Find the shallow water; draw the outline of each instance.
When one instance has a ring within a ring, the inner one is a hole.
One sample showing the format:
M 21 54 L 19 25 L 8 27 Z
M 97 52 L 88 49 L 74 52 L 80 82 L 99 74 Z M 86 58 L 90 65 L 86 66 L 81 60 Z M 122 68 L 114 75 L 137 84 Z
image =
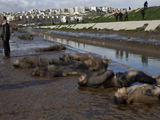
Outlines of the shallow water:
M 13 64 L 6 61 L 7 64 L 1 64 L 0 75 L 0 119 L 3 120 L 66 120 L 143 120 L 141 119 L 149 120 L 160 120 L 160 105 L 115 105 L 113 101 L 113 96 L 116 89 L 92 88 L 79 88 L 77 83 L 78 77 L 52 78 L 47 78 L 31 77 L 29 71 L 24 71 L 17 69 L 13 69 L 10 64 Z M 115 50 L 107 48 L 100 47 L 67 41 L 64 39 L 56 39 L 48 36 L 44 36 L 45 40 L 41 37 L 37 37 L 32 41 L 26 41 L 17 39 L 15 35 L 15 39 L 11 39 L 12 49 L 12 55 L 11 59 L 15 59 L 14 56 L 22 56 L 33 54 L 39 54 L 34 51 L 33 46 L 36 48 L 49 46 L 54 44 L 47 40 L 55 41 L 61 43 L 67 44 L 69 48 L 80 51 L 81 52 L 90 51 L 99 55 L 104 55 L 108 50 L 110 54 L 108 55 L 115 57 Z M 109 67 L 118 71 L 125 71 L 126 69 L 122 67 L 116 66 L 117 63 L 113 62 L 114 65 Z M 50 55 L 55 58 L 56 54 L 60 54 L 60 52 L 52 53 L 43 53 L 42 57 Z M 122 59 L 119 54 L 117 58 Z M 66 50 L 67 51 L 71 52 L 71 50 Z M 123 59 L 126 59 L 125 55 Z
M 135 52 L 127 51 L 124 45 L 124 49 L 117 49 L 109 47 L 110 48 L 104 47 L 102 47 L 88 44 L 84 43 L 80 43 L 75 41 L 64 39 L 59 38 L 55 38 L 50 35 L 45 35 L 44 33 L 43 37 L 48 40 L 60 43 L 67 45 L 73 49 L 80 50 L 78 51 L 85 52 L 89 52 L 94 53 L 101 56 L 104 56 L 111 59 L 112 60 L 121 64 L 123 64 L 134 68 L 138 70 L 141 70 L 148 73 L 148 74 L 155 75 L 158 73 L 160 73 L 160 55 L 156 55 L 150 54 L 146 52 L 142 53 L 140 53 L 137 51 Z
M 93 38 L 104 38 L 118 40 L 130 41 L 131 43 L 131 41 L 143 43 L 147 43 L 156 45 L 160 45 L 160 41 L 158 40 L 152 40 L 154 39 L 150 40 L 139 39 L 132 37 L 130 38 L 123 36 L 115 34 L 107 34 L 93 33 L 79 32 L 71 32 L 59 31 L 51 30 L 47 32 L 52 33 L 63 35 L 68 35 L 78 37 L 84 37 L 82 36 Z

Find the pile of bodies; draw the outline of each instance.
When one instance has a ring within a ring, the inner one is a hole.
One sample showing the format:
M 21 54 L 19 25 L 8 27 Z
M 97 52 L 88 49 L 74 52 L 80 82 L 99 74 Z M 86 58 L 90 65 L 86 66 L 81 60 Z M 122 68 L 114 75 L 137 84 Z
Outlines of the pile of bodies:
M 55 77 L 62 77 L 72 75 L 82 75 L 80 74 L 85 73 L 92 74 L 90 73 L 102 70 L 100 71 L 106 71 L 108 64 L 109 60 L 108 59 L 95 57 L 89 55 L 83 54 L 66 54 L 68 55 L 63 55 L 57 59 L 51 59 L 36 57 L 26 57 L 20 60 L 16 60 L 13 65 L 16 68 L 28 69 L 32 69 L 32 75 L 35 76 L 41 76 L 46 77 L 44 76 Z
M 81 87 L 94 87 L 99 88 L 97 87 L 104 86 L 102 87 L 107 88 L 114 87 L 119 88 L 115 94 L 114 97 L 116 103 L 124 104 L 141 103 L 153 103 L 160 102 L 160 88 L 156 85 L 158 85 L 158 79 L 154 77 L 148 75 L 143 72 L 139 71 L 126 72 L 122 73 L 120 72 L 115 74 L 112 70 L 108 70 L 107 68 L 109 64 L 109 60 L 104 58 L 95 57 L 90 55 L 83 54 L 77 53 L 79 54 L 71 54 L 63 55 L 57 59 L 51 59 L 36 57 L 27 57 L 20 60 L 16 60 L 13 64 L 15 68 L 30 69 L 32 70 L 32 74 L 33 76 L 50 77 L 62 77 L 79 75 L 78 85 Z

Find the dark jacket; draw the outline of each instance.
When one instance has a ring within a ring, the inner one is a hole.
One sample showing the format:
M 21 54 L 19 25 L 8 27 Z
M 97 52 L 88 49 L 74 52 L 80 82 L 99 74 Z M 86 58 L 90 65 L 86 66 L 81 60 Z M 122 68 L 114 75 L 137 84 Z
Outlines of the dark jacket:
M 10 38 L 10 27 L 8 23 L 4 24 L 6 25 L 2 25 L 2 29 L 1 38 L 7 40 L 11 39 Z

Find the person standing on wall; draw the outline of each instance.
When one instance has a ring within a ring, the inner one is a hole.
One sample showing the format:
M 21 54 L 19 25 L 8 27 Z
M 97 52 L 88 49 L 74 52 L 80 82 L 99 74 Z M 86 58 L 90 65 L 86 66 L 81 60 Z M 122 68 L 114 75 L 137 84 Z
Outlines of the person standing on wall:
M 118 17 L 119 15 L 116 11 L 115 16 L 116 21 L 118 21 Z
M 124 15 L 125 22 L 126 21 L 128 21 L 128 14 L 127 9 Z
M 122 21 L 123 21 L 123 14 L 120 10 L 119 16 L 119 20 Z
M 145 16 L 145 9 L 143 9 L 141 10 L 142 20 L 144 20 Z
M 7 18 L 4 16 L 3 16 L 1 21 L 2 23 L 2 29 L 1 38 L 3 42 L 4 53 L 6 58 L 9 58 L 10 56 L 10 47 L 9 43 L 10 37 L 10 26 L 7 22 Z
M 148 8 L 148 3 L 147 0 L 144 4 L 144 8 Z

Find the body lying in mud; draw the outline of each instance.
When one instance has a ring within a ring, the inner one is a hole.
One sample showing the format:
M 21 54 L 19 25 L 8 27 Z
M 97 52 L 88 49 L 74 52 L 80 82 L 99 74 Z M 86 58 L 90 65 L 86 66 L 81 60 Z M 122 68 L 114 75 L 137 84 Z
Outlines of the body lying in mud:
M 157 85 L 145 84 L 141 84 L 139 85 L 135 85 L 130 87 L 126 87 L 118 89 L 114 96 L 115 103 L 120 104 L 131 104 L 138 103 L 151 104 L 160 103 L 160 87 L 156 86 Z
M 106 88 L 115 87 L 119 88 L 124 87 L 128 87 L 135 83 L 136 82 L 138 82 L 150 84 L 157 84 L 157 83 L 156 79 L 151 76 L 148 75 L 141 71 L 136 71 L 126 72 L 122 73 L 120 72 L 116 74 L 111 70 L 108 70 L 104 72 L 103 71 L 95 74 L 94 73 L 90 74 L 85 74 L 81 75 L 78 82 L 79 86 L 90 86 L 88 87 L 102 86 Z
M 44 52 L 55 51 L 59 51 L 66 50 L 66 47 L 60 44 L 52 46 L 46 48 L 42 48 L 36 49 L 36 52 Z
M 19 39 L 26 40 L 33 40 L 34 39 L 34 35 L 30 34 L 25 34 L 18 36 Z
M 85 73 L 89 73 L 93 71 L 106 70 L 108 65 L 108 62 L 109 60 L 103 58 L 99 58 L 91 56 L 84 54 L 68 54 L 62 56 L 58 59 L 51 59 L 36 57 L 27 57 L 20 60 L 16 60 L 13 65 L 16 68 L 28 69 L 32 69 L 33 70 L 32 75 L 35 76 L 45 76 L 58 77 L 62 77 L 70 75 L 79 75 L 85 72 Z
M 59 77 L 74 76 L 78 75 L 80 77 L 78 82 L 79 86 L 86 87 L 86 86 L 91 87 L 98 87 L 102 86 L 105 88 L 114 87 L 123 88 L 118 90 L 115 94 L 115 101 L 121 103 L 127 103 L 129 104 L 135 102 L 149 103 L 154 103 L 155 101 L 159 101 L 160 89 L 160 88 L 156 87 L 157 83 L 157 79 L 144 73 L 145 72 L 137 71 L 128 72 L 113 74 L 115 73 L 111 70 L 107 70 L 107 67 L 109 63 L 109 60 L 103 58 L 99 58 L 84 54 L 69 54 L 61 56 L 59 59 L 51 59 L 36 57 L 27 57 L 20 60 L 15 60 L 17 61 L 13 64 L 15 68 L 30 69 L 32 70 L 32 75 L 34 76 L 47 77 Z M 136 82 L 141 82 L 142 84 L 143 85 L 139 85 L 133 86 Z M 149 101 L 145 102 L 146 97 Z M 142 93 L 140 92 L 143 91 Z

